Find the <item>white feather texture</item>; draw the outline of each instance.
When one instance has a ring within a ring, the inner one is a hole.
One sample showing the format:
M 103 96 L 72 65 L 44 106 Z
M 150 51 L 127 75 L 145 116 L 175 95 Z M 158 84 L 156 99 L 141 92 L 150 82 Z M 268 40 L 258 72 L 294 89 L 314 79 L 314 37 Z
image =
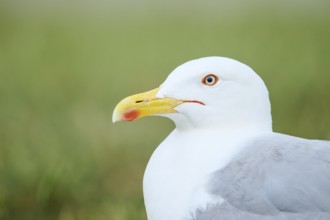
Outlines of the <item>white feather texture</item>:
M 241 151 L 251 139 L 272 132 L 271 108 L 267 89 L 260 77 L 249 67 L 237 61 L 221 57 L 207 57 L 188 62 L 176 68 L 161 86 L 157 96 L 161 98 L 168 97 L 184 100 L 196 100 L 205 104 L 191 103 L 185 103 L 176 107 L 177 113 L 166 114 L 162 115 L 168 117 L 174 121 L 176 128 L 158 147 L 153 154 L 146 169 L 143 184 L 145 203 L 149 220 L 179 220 L 188 219 L 195 210 L 205 208 L 206 204 L 221 203 L 222 199 L 218 197 L 214 197 L 206 191 L 205 185 L 209 179 L 210 174 L 226 166 L 237 153 Z M 213 86 L 203 85 L 202 80 L 207 74 L 215 74 L 219 79 L 218 83 Z

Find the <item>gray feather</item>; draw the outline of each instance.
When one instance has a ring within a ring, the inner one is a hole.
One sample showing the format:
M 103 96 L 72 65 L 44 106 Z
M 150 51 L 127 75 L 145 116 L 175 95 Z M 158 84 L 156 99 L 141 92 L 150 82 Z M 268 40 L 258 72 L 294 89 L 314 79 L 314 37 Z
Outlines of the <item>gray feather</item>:
M 330 219 L 330 142 L 326 141 L 308 140 L 274 133 L 261 139 L 255 140 L 248 145 L 245 149 L 224 168 L 214 173 L 209 183 L 209 192 L 215 196 L 221 197 L 226 201 L 222 204 L 210 206 L 207 210 L 200 210 L 196 211 L 196 220 L 201 220 L 224 219 L 228 220 L 235 219 L 282 220 L 286 219 L 290 220 L 303 219 Z
M 227 202 L 220 205 L 210 205 L 207 209 L 203 210 L 197 210 L 194 217 L 191 219 L 202 220 L 330 220 L 330 213 L 322 212 L 309 212 L 299 213 L 281 212 L 277 214 L 271 215 L 262 215 L 250 212 L 246 212 L 239 209 L 233 206 Z

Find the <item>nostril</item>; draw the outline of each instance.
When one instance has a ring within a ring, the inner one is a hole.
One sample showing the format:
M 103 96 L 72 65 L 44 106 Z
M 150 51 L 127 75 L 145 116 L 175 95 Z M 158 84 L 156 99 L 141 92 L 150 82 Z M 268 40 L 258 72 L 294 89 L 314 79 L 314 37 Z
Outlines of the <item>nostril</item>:
M 142 100 L 137 100 L 139 101 L 135 101 L 135 103 L 140 103 L 144 101 Z

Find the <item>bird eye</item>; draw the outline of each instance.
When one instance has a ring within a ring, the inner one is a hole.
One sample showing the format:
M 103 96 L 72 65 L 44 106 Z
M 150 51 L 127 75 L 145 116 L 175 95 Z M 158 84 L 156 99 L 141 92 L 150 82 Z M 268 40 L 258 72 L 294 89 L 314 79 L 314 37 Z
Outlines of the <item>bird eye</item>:
M 209 86 L 211 86 L 215 85 L 218 81 L 218 77 L 213 74 L 208 74 L 210 75 L 205 76 L 202 81 L 203 84 Z

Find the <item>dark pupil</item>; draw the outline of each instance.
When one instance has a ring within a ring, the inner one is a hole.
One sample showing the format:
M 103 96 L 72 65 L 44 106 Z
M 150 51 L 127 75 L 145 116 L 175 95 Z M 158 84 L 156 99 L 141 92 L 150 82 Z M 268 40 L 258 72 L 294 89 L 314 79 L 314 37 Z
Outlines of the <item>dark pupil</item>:
M 207 80 L 208 83 L 212 83 L 213 82 L 213 78 L 212 77 L 208 77 Z

